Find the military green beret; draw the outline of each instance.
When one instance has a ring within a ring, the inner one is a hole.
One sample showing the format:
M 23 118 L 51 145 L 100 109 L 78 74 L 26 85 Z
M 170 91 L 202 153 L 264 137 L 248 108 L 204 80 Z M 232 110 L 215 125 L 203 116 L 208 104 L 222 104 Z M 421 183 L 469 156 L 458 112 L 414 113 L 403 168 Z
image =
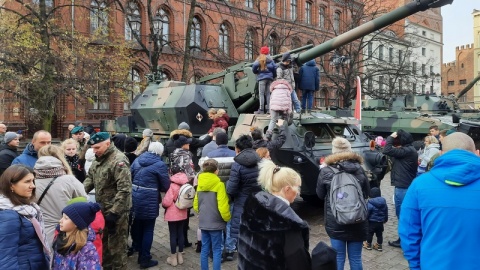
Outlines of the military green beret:
M 98 132 L 93 135 L 88 142 L 88 145 L 93 145 L 104 141 L 109 139 L 110 138 L 110 134 L 107 132 Z
M 79 132 L 83 132 L 84 130 L 82 126 L 78 126 L 74 127 L 71 131 L 71 134 L 75 134 Z

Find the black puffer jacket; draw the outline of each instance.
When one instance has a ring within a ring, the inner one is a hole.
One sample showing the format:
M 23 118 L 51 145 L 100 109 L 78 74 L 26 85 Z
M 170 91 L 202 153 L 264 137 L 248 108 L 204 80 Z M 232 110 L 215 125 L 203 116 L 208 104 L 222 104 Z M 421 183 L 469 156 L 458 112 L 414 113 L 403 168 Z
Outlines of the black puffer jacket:
M 10 166 L 12 162 L 18 155 L 17 149 L 16 147 L 12 147 L 6 144 L 2 144 L 0 147 L 0 175 L 2 175 L 5 170 Z
M 253 148 L 242 150 L 234 159 L 235 163 L 232 164 L 229 181 L 227 181 L 226 188 L 227 193 L 233 201 L 233 207 L 231 223 L 231 237 L 237 239 L 241 216 L 244 210 L 244 204 L 249 195 L 261 191 L 261 188 L 257 181 L 259 170 L 257 165 L 260 160 L 260 158 Z
M 325 227 L 328 235 L 331 238 L 344 241 L 362 241 L 366 240 L 368 232 L 368 220 L 362 223 L 345 225 L 341 225 L 337 223 L 331 209 L 330 200 L 329 196 L 331 183 L 334 174 L 332 169 L 328 167 L 321 168 L 318 179 L 316 191 L 319 198 L 326 201 L 324 202 L 325 210 Z M 364 170 L 361 166 L 363 160 L 361 156 L 353 152 L 341 152 L 343 153 L 332 154 L 325 159 L 325 163 L 330 166 L 333 166 L 355 176 L 360 181 L 364 198 L 367 198 L 370 191 L 369 182 Z
M 198 149 L 204 146 L 212 140 L 212 137 L 207 135 L 202 139 L 195 138 L 189 130 L 183 129 L 178 129 L 176 130 L 175 130 L 170 133 L 170 137 L 165 144 L 164 156 L 169 157 L 170 154 L 173 153 L 176 148 L 174 145 L 173 135 L 177 134 L 182 135 L 188 138 L 192 138 L 192 142 L 190 143 L 189 150 L 192 154 L 192 161 L 194 164 L 196 172 L 200 169 L 198 165 L 199 156 L 202 154 L 198 155 Z
M 311 269 L 311 264 L 310 255 L 308 251 L 309 239 L 309 229 L 308 224 L 297 215 L 289 205 L 270 193 L 264 192 L 260 192 L 250 196 L 245 203 L 245 212 L 243 213 L 240 228 L 240 233 L 238 241 L 238 269 Z
M 262 139 L 255 140 L 253 143 L 253 149 L 257 149 L 263 147 L 265 147 L 271 152 L 276 149 L 280 148 L 285 142 L 286 141 L 285 128 L 283 125 L 279 130 L 280 130 L 280 132 L 278 136 L 274 139 L 269 141 L 262 138 Z
M 386 144 L 383 151 L 384 154 L 391 157 L 392 161 L 391 177 L 391 185 L 400 188 L 408 188 L 416 176 L 418 165 L 418 154 L 413 145 L 413 137 L 407 132 L 400 130 L 397 133 L 401 146 L 399 147 L 393 147 L 395 138 L 388 136 L 386 140 Z

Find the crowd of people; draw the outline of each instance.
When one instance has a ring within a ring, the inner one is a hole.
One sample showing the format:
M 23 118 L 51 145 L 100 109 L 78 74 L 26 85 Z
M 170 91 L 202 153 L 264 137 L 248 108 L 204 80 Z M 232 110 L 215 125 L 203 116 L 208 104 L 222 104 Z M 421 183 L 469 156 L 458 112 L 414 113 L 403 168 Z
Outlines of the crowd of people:
M 162 214 L 168 224 L 170 253 L 166 261 L 172 266 L 183 265 L 183 250 L 193 244 L 187 239 L 192 208 L 198 214 L 197 249 L 201 269 L 209 269 L 209 256 L 213 261 L 213 269 L 221 269 L 221 262 L 237 260 L 239 269 L 336 269 L 343 270 L 347 259 L 351 269 L 362 269 L 362 250 L 383 251 L 384 224 L 388 221 L 388 207 L 379 187 L 370 187 L 362 156 L 353 151 L 347 138 L 337 137 L 332 142 L 332 154 L 322 160 L 316 188 L 317 196 L 324 201 L 325 230 L 330 239 L 330 246 L 321 242 L 309 253 L 309 226 L 290 206 L 301 191 L 302 179 L 296 170 L 276 165 L 269 156 L 285 142 L 284 125 L 279 126 L 280 134 L 272 141 L 258 127 L 235 139 L 234 151 L 228 147 L 228 115 L 222 109 L 210 112 L 214 124 L 205 139 L 195 139 L 184 121 L 174 130 L 165 145 L 155 140 L 153 131 L 145 128 L 141 143 L 122 134 L 111 135 L 106 132 L 94 133 L 87 140 L 83 126 L 72 127 L 71 136 L 60 145 L 52 145 L 50 132 L 38 130 L 23 152 L 17 156 L 18 133 L 5 132 L 0 152 L 0 163 L 11 162 L 2 168 L 0 179 L 0 233 L 2 253 L 0 260 L 3 269 L 127 269 L 127 257 L 138 253 L 137 263 L 143 269 L 159 265 L 151 252 L 156 220 Z M 415 149 L 412 135 L 401 129 L 384 138 L 374 140 L 391 162 L 390 177 L 394 192 L 395 214 L 399 220 L 397 240 L 387 242 L 390 246 L 402 248 L 411 269 L 474 269 L 478 260 L 466 250 L 475 250 L 480 219 L 476 218 L 476 192 L 479 178 L 475 172 L 479 158 L 472 138 L 461 132 L 439 131 L 434 125 L 421 150 Z M 346 202 L 356 206 L 353 210 L 360 215 L 353 218 L 339 212 L 336 206 Z M 88 195 L 95 190 L 93 201 Z M 347 198 L 357 201 L 340 201 Z

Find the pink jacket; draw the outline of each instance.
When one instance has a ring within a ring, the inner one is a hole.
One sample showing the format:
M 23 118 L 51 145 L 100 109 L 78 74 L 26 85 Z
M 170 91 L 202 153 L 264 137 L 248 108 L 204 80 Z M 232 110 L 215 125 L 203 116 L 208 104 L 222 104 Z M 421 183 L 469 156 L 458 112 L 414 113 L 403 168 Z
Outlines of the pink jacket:
M 182 185 L 188 182 L 187 174 L 183 173 L 178 173 L 170 177 L 171 183 L 170 187 L 166 193 L 162 201 L 162 207 L 166 208 L 164 220 L 167 221 L 178 221 L 187 219 L 187 209 L 180 209 L 175 206 L 175 202 L 179 194 L 179 191 Z
M 287 81 L 283 79 L 279 79 L 271 83 L 270 89 L 271 93 L 270 98 L 270 109 L 276 111 L 287 111 L 289 114 L 292 110 L 292 102 L 291 97 L 292 89 L 291 85 Z

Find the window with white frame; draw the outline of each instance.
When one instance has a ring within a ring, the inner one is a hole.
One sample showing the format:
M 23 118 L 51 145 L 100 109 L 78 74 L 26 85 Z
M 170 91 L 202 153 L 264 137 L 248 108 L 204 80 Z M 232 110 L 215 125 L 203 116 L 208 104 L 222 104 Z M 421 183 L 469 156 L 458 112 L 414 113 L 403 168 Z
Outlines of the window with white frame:
M 335 12 L 333 15 L 333 29 L 337 34 L 340 30 L 340 12 Z
M 273 15 L 277 14 L 276 13 L 276 0 L 268 0 L 268 4 L 267 9 L 268 7 L 268 12 Z
M 128 88 L 125 94 L 125 98 L 124 107 L 123 105 L 124 110 L 130 110 L 130 107 L 135 96 L 139 94 L 140 92 L 140 83 L 141 81 L 139 73 L 136 69 L 132 68 L 129 72 L 129 76 L 128 79 L 129 83 Z
M 305 21 L 307 24 L 311 24 L 312 22 L 312 3 L 310 2 L 306 2 L 305 20 Z
M 219 50 L 226 55 L 229 55 L 229 35 L 228 28 L 225 23 L 222 23 L 220 27 L 219 34 Z
M 278 43 L 276 35 L 272 34 L 268 36 L 268 46 L 270 50 L 270 54 L 273 55 L 274 55 L 278 54 L 277 41 Z
M 141 18 L 139 8 L 137 4 L 133 1 L 129 1 L 127 5 L 126 12 L 127 16 L 125 20 L 125 40 L 135 40 L 134 34 L 135 32 L 138 36 L 140 35 L 141 23 Z
M 246 0 L 245 2 L 245 6 L 248 8 L 253 8 L 253 0 Z
M 326 11 L 325 7 L 320 7 L 319 10 L 319 27 L 322 29 L 326 28 L 325 27 L 325 17 Z
M 247 30 L 245 38 L 245 59 L 248 60 L 253 60 L 254 54 L 253 50 L 254 46 L 253 31 L 251 30 Z
M 163 9 L 159 9 L 156 14 L 154 20 L 154 31 L 156 36 L 157 34 L 158 38 L 157 42 L 158 41 L 160 46 L 163 46 L 167 44 L 169 40 L 169 33 L 170 21 L 168 13 Z
M 196 17 L 194 17 L 192 21 L 191 33 L 190 38 L 190 44 L 191 50 L 196 51 L 200 51 L 201 41 L 201 27 L 200 20 Z
M 297 0 L 291 0 L 290 5 L 290 17 L 292 21 L 295 21 L 297 18 Z

